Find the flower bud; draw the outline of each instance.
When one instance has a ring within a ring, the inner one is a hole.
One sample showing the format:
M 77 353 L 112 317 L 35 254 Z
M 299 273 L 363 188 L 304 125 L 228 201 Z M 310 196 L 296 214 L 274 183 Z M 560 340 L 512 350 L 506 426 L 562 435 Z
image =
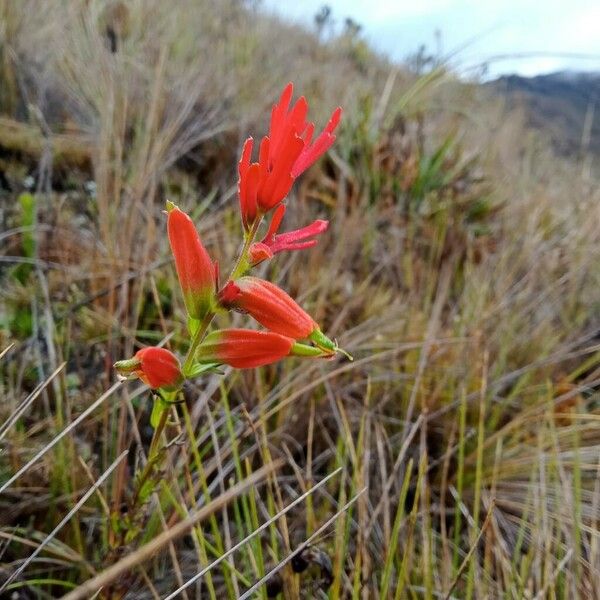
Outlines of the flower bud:
M 244 276 L 234 282 L 229 282 L 220 293 L 220 303 L 228 308 L 233 308 L 247 313 L 269 330 L 294 339 L 301 339 L 308 338 L 318 327 L 315 321 L 284 291 L 277 286 L 267 281 L 249 276 Z
M 241 329 L 227 329 L 210 332 L 199 347 L 196 354 L 196 359 L 201 363 L 216 363 L 227 364 L 236 368 L 252 368 L 270 364 L 275 362 L 290 354 L 294 343 L 293 339 L 276 333 Z
M 173 353 L 166 349 L 158 347 L 147 347 L 138 351 L 133 358 L 116 362 L 114 367 L 122 376 L 136 376 L 153 389 L 161 388 L 167 391 L 175 391 L 181 387 L 184 379 L 179 361 Z
M 192 318 L 200 320 L 213 308 L 215 299 L 215 288 L 216 282 L 215 267 L 208 253 L 202 244 L 198 233 L 190 217 L 173 204 L 167 201 L 168 219 L 168 235 L 170 244 L 175 260 L 176 268 L 187 311 Z

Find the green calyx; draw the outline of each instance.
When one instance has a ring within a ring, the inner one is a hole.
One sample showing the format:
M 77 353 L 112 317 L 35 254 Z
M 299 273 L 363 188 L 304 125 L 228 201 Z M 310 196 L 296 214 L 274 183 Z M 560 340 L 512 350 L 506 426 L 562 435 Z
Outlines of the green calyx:
M 343 355 L 347 358 L 352 361 L 353 357 L 347 352 L 339 347 L 336 342 L 335 342 L 323 334 L 321 330 L 318 327 L 314 329 L 309 338 L 315 345 L 319 349 L 324 353 L 328 355 L 339 353 Z
M 141 361 L 136 358 L 129 359 L 118 361 L 114 363 L 114 367 L 120 375 L 124 376 L 128 376 L 138 370 L 141 366 Z
M 179 377 L 177 381 L 171 385 L 167 385 L 160 388 L 159 389 L 167 394 L 172 394 L 178 392 L 181 388 L 184 382 L 185 377 L 181 376 L 182 377 Z
M 295 342 L 292 347 L 289 354 L 292 356 L 310 357 L 315 358 L 320 358 L 332 356 L 332 352 L 325 352 L 321 349 L 317 347 L 303 344 Z

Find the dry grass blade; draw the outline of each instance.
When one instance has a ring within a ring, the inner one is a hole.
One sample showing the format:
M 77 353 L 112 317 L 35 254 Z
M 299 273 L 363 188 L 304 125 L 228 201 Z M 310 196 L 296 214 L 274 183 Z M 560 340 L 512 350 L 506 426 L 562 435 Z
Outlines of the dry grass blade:
M 66 364 L 64 361 L 62 364 L 57 367 L 55 371 L 40 384 L 36 388 L 21 404 L 5 422 L 0 427 L 0 440 L 3 439 L 10 427 L 18 420 L 31 404 L 54 378 L 62 371 Z
M 569 549 L 564 557 L 557 566 L 545 587 L 541 590 L 536 595 L 533 600 L 541 600 L 546 597 L 549 590 L 556 580 L 560 574 L 565 568 L 568 563 L 571 559 L 573 555 L 573 548 L 569 548 Z
M 10 344 L 5 348 L 5 349 L 0 352 L 0 359 L 4 358 L 5 355 L 14 347 L 15 343 L 14 342 Z
M 293 501 L 271 518 L 265 522 L 249 535 L 229 549 L 218 558 L 176 590 L 166 597 L 164 600 L 170 600 L 178 595 L 182 591 L 186 589 L 206 573 L 212 569 L 238 549 L 288 512 L 295 506 L 300 503 L 311 494 L 324 485 L 332 478 L 338 474 L 343 469 L 340 467 L 326 477 L 306 492 Z
M 427 363 L 429 352 L 435 341 L 436 335 L 439 327 L 441 314 L 449 291 L 453 271 L 451 263 L 447 263 L 440 274 L 438 288 L 434 304 L 426 331 L 423 345 L 421 349 L 416 373 L 405 416 L 407 423 L 412 422 L 412 417 L 416 403 L 422 377 L 423 377 Z M 404 439 L 408 438 L 412 431 L 407 426 L 403 434 Z
M 276 573 L 280 570 L 296 556 L 302 552 L 345 512 L 349 509 L 367 489 L 366 487 L 361 490 L 337 512 L 320 527 L 308 538 L 294 550 L 291 554 L 281 561 L 275 567 L 259 580 L 240 597 L 239 600 L 244 600 L 248 598 L 262 585 L 266 582 Z
M 407 436 L 404 441 L 393 466 L 392 471 L 386 482 L 379 501 L 372 513 L 367 528 L 367 532 L 370 533 L 384 505 L 385 499 L 389 497 L 391 489 L 397 478 L 397 474 L 408 450 L 410 444 L 422 424 L 424 419 L 423 415 L 419 415 L 419 416 L 412 426 Z
M 0 592 L 4 591 L 12 581 L 16 579 L 27 567 L 54 538 L 62 528 L 96 491 L 104 482 L 127 455 L 129 450 L 125 450 L 108 468 L 80 499 L 75 505 L 59 523 L 39 545 L 36 549 L 23 563 L 18 569 L 16 569 L 0 587 Z
M 173 540 L 188 532 L 194 525 L 201 522 L 221 509 L 241 494 L 261 481 L 270 474 L 282 466 L 283 461 L 279 460 L 263 467 L 244 480 L 231 487 L 227 492 L 216 498 L 208 504 L 171 528 L 157 536 L 151 541 L 125 557 L 118 562 L 63 597 L 63 600 L 85 600 L 120 576 L 141 564 L 162 548 Z
M 4 492 L 15 481 L 24 473 L 40 458 L 70 432 L 109 397 L 123 384 L 119 381 L 112 386 L 78 417 L 57 435 L 32 458 L 7 481 L 0 488 L 0 493 Z
M 491 520 L 491 518 L 495 505 L 495 499 L 492 499 L 489 509 L 483 524 L 477 536 L 459 568 L 457 573 L 452 583 L 445 596 L 445 600 L 450 600 L 453 591 L 469 563 L 470 560 L 474 553 L 483 534 L 486 530 Z

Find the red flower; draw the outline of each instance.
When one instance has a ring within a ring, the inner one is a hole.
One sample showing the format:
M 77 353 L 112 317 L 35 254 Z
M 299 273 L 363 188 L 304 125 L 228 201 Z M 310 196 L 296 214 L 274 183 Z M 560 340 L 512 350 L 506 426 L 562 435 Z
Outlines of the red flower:
M 294 345 L 294 339 L 275 333 L 241 329 L 226 329 L 214 331 L 208 334 L 197 350 L 196 357 L 200 363 L 218 363 L 227 364 L 236 368 L 253 368 L 273 363 L 290 354 Z
M 253 138 L 248 138 L 244 144 L 240 161 L 238 167 L 239 174 L 238 185 L 238 193 L 240 204 L 240 209 L 244 228 L 248 230 L 256 219 L 257 215 L 257 197 L 261 176 L 261 169 L 259 163 L 250 164 L 250 160 L 253 147 Z
M 147 347 L 138 351 L 132 359 L 119 361 L 113 366 L 123 375 L 134 375 L 138 377 L 153 389 L 161 388 L 167 391 L 175 391 L 180 388 L 184 380 L 179 361 L 175 355 L 166 349 L 158 347 Z
M 300 250 L 312 247 L 317 244 L 317 239 L 306 239 L 319 235 L 327 230 L 329 223 L 324 220 L 316 220 L 311 224 L 302 228 L 280 234 L 277 233 L 286 209 L 284 205 L 279 205 L 275 211 L 265 238 L 260 242 L 255 243 L 250 246 L 249 253 L 250 261 L 253 266 L 256 265 L 264 260 L 272 258 L 277 253 L 288 250 Z
M 273 106 L 269 134 L 261 140 L 258 162 L 250 163 L 253 146 L 253 139 L 249 138 L 245 141 L 239 166 L 238 190 L 243 224 L 248 230 L 259 214 L 264 214 L 279 204 L 288 194 L 296 177 L 302 173 L 330 148 L 335 140 L 334 132 L 341 118 L 341 107 L 335 110 L 323 132 L 313 141 L 314 123 L 306 121 L 308 105 L 304 97 L 299 98 L 293 106 L 289 108 L 294 86 L 290 83 L 286 86 L 278 103 Z
M 294 162 L 291 175 L 295 179 L 309 167 L 332 146 L 336 138 L 334 132 L 340 120 L 342 111 L 341 106 L 335 109 L 322 133 L 312 142 L 315 127 L 313 122 L 307 122 L 306 117 L 308 110 L 308 104 L 303 96 L 298 99 L 290 110 L 289 106 L 293 93 L 293 85 L 290 81 L 284 89 L 279 102 L 272 109 L 269 137 L 271 141 L 270 153 L 269 157 L 271 161 L 285 147 L 292 132 L 303 140 L 303 147 L 301 153 Z
M 208 253 L 202 244 L 198 233 L 190 217 L 173 204 L 167 201 L 168 219 L 168 235 L 170 244 L 175 260 L 177 272 L 187 310 L 190 316 L 196 319 L 202 319 L 212 308 L 214 304 L 216 285 L 216 269 Z
M 253 138 L 248 138 L 245 142 L 239 166 L 239 176 L 238 188 L 243 225 L 248 230 L 255 220 L 258 213 L 264 214 L 273 208 L 285 198 L 293 185 L 294 179 L 291 173 L 295 160 L 299 157 L 303 147 L 303 141 L 292 132 L 280 154 L 271 161 L 269 154 L 270 141 L 268 137 L 264 137 L 260 144 L 259 155 L 259 162 L 250 164 L 250 158 L 253 146 Z
M 254 277 L 246 276 L 227 284 L 220 294 L 221 303 L 228 308 L 234 308 L 247 313 L 266 328 L 274 332 L 297 340 L 307 338 L 318 328 L 317 324 L 286 292 L 270 282 Z

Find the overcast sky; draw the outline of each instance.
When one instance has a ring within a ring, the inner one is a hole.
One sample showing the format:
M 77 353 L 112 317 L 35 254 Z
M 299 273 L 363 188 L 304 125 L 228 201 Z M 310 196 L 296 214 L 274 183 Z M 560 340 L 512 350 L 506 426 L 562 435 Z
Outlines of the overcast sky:
M 341 23 L 346 17 L 350 17 L 363 26 L 363 35 L 373 45 L 393 58 L 402 59 L 424 44 L 433 52 L 441 45 L 442 55 L 452 55 L 452 63 L 466 74 L 483 62 L 493 59 L 489 63 L 490 74 L 517 73 L 531 75 L 567 69 L 600 71 L 600 0 L 413 0 L 409 1 L 373 0 L 263 0 L 263 6 L 296 21 L 303 21 L 312 26 L 314 16 L 325 3 L 331 7 L 333 18 Z M 537 53 L 527 58 L 494 58 L 498 56 Z M 438 30 L 440 43 L 435 38 Z

